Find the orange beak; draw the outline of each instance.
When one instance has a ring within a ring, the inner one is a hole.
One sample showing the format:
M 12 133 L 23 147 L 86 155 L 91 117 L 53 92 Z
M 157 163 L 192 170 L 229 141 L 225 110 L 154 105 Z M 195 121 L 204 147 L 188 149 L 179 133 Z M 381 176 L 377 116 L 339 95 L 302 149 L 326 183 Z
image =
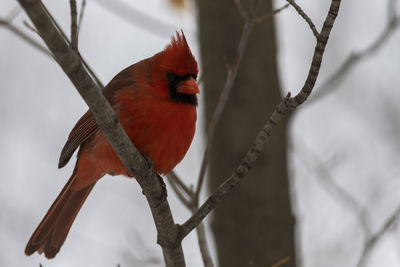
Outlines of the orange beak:
M 190 95 L 200 94 L 199 89 L 199 88 L 194 78 L 192 77 L 191 77 L 187 80 L 183 81 L 178 84 L 177 91 L 179 93 Z

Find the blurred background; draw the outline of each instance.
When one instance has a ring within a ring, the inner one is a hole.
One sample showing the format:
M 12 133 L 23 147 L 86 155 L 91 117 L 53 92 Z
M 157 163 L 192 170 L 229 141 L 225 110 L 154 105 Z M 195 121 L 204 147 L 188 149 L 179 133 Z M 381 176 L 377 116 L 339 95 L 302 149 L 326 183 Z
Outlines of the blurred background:
M 381 266 L 390 267 L 400 266 L 400 230 L 397 224 L 400 214 L 400 165 L 400 108 L 398 102 L 400 98 L 400 35 L 399 31 L 400 1 L 392 0 L 368 1 L 343 1 L 328 44 L 315 90 L 309 99 L 273 132 L 270 143 L 250 174 L 231 194 L 206 221 L 207 237 L 215 266 L 271 266 L 283 259 L 281 266 Z M 42 40 L 24 24 L 33 25 L 15 0 L 1 0 L 0 5 L 0 152 L 0 266 L 113 266 L 163 266 L 161 250 L 156 243 L 156 234 L 150 211 L 137 183 L 122 177 L 103 177 L 84 205 L 56 259 L 50 261 L 36 254 L 28 258 L 23 253 L 27 240 L 73 171 L 73 162 L 59 171 L 57 164 L 60 151 L 73 125 L 88 108 L 62 70 L 51 57 L 22 38 L 16 31 L 20 31 L 42 45 Z M 244 21 L 232 0 L 215 1 L 117 0 L 87 0 L 79 36 L 79 51 L 105 85 L 121 69 L 163 50 L 176 30 L 183 29 L 193 53 L 200 63 L 201 91 L 199 102 L 197 131 L 192 147 L 175 172 L 188 184 L 195 184 L 205 148 L 205 130 L 226 77 L 227 68 L 235 62 L 237 47 Z M 281 98 L 288 92 L 297 93 L 304 84 L 316 41 L 308 26 L 291 6 L 269 19 L 256 25 L 250 37 L 231 97 L 222 116 L 213 145 L 207 184 L 202 193 L 202 200 L 225 178 L 229 176 L 245 154 L 253 139 Z M 43 1 L 68 36 L 70 31 L 70 14 L 69 1 Z M 320 29 L 330 4 L 328 0 L 310 1 L 297 1 Z M 197 243 L 197 237 L 194 231 L 184 240 L 183 245 L 187 266 L 204 266 Z M 191 215 L 168 186 L 169 200 L 176 223 L 183 223 Z M 258 16 L 285 5 L 286 0 L 261 1 L 255 9 L 251 0 L 243 6 Z

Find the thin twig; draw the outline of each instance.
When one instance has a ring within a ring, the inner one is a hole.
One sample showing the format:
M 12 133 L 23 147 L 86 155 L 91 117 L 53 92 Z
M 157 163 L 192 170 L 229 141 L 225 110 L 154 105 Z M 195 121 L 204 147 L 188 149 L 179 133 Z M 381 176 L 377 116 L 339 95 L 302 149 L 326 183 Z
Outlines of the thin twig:
M 193 194 L 193 190 L 192 190 L 187 186 L 185 184 L 178 176 L 174 171 L 171 171 L 167 176 L 171 181 L 179 185 L 183 191 L 187 194 L 188 197 L 191 197 Z
M 396 5 L 398 1 L 399 0 L 388 0 L 388 4 L 387 11 L 388 22 L 392 21 L 396 16 Z
M 20 6 L 15 6 L 8 14 L 4 19 L 4 20 L 9 22 L 10 24 L 12 21 L 17 15 L 18 17 L 18 15 L 22 10 Z
M 171 175 L 167 175 L 167 178 L 173 190 L 179 199 L 185 206 L 186 207 L 190 209 L 190 208 L 192 204 L 192 200 L 191 202 L 192 197 L 187 195 L 184 190 L 180 189 L 183 187 L 180 187 L 176 181 L 174 181 Z
M 355 198 L 347 191 L 336 183 L 334 178 L 329 171 L 325 165 L 320 160 L 318 156 L 312 154 L 310 148 L 304 153 L 305 149 L 299 152 L 292 147 L 292 152 L 308 170 L 316 176 L 316 180 L 327 193 L 338 202 L 341 202 L 342 206 L 349 211 L 351 215 L 355 216 L 355 219 L 359 221 L 363 232 L 364 238 L 367 239 L 370 235 L 371 231 L 369 222 L 367 209 Z
M 353 215 L 357 217 L 362 227 L 365 240 L 361 255 L 358 260 L 357 267 L 362 267 L 366 265 L 370 254 L 377 244 L 389 230 L 394 227 L 400 218 L 400 205 L 395 211 L 385 222 L 379 230 L 374 234 L 372 236 L 368 219 L 368 210 L 362 205 L 349 193 L 346 190 L 335 183 L 333 178 L 316 156 L 312 156 L 310 160 L 312 162 L 317 163 L 316 173 L 320 178 L 316 180 L 321 183 L 326 191 L 338 201 L 342 202 L 342 206 L 349 210 Z M 309 163 L 305 161 L 305 153 L 301 153 L 301 156 L 298 157 L 307 168 L 311 169 L 311 168 Z M 316 171 L 311 170 L 312 174 Z M 310 153 L 307 154 L 310 158 Z
M 205 267 L 213 267 L 214 265 L 210 252 L 210 250 L 208 246 L 208 242 L 206 238 L 205 227 L 204 222 L 200 222 L 197 226 L 196 229 L 198 240 L 198 242 L 201 254 L 203 261 Z M 191 212 L 194 213 L 195 213 L 196 209 Z
M 52 53 L 45 47 L 25 33 L 12 24 L 6 20 L 0 18 L 0 26 L 4 26 L 5 28 L 9 30 L 28 43 L 41 52 L 48 56 L 53 57 Z
M 40 1 L 41 8 L 45 11 L 47 15 L 50 19 L 52 23 L 59 33 L 63 38 L 66 43 L 70 46 L 71 46 L 71 44 L 66 35 L 62 29 L 53 17 L 44 4 Z M 79 50 L 78 53 L 77 53 L 85 68 L 90 74 L 91 76 L 94 80 L 98 87 L 102 88 L 104 87 L 97 75 L 87 63 L 85 59 L 80 55 Z
M 327 96 L 339 89 L 339 84 L 350 74 L 352 69 L 363 60 L 367 59 L 369 57 L 374 55 L 384 45 L 398 28 L 400 24 L 400 15 L 396 16 L 395 11 L 392 6 L 394 1 L 390 0 L 388 2 L 388 21 L 385 27 L 381 33 L 377 36 L 375 40 L 362 50 L 358 52 L 352 52 L 345 60 L 329 78 L 320 85 L 316 91 L 308 101 L 307 106 L 309 106 L 314 103 Z
M 295 9 L 302 18 L 307 22 L 315 37 L 318 37 L 319 33 L 314 24 L 310 18 L 302 9 L 294 0 L 287 0 Z
M 267 14 L 257 17 L 250 19 L 255 23 L 259 23 L 263 22 L 268 19 L 280 12 L 289 7 L 290 6 L 289 4 L 285 4 L 285 5 L 279 8 L 274 10 Z
M 35 33 L 39 35 L 39 34 L 36 29 L 32 26 L 26 21 L 24 20 L 23 22 L 24 26 L 25 26 L 30 30 Z
M 76 0 L 70 0 L 71 18 L 71 39 L 70 37 L 71 42 L 71 46 L 73 51 L 78 52 L 78 33 L 77 35 L 78 30 L 77 13 L 77 9 Z
M 79 18 L 77 28 L 77 36 L 79 36 L 79 31 L 80 33 L 81 26 L 83 19 L 84 12 L 86 5 L 86 0 L 82 0 L 81 5 Z
M 380 229 L 365 242 L 362 252 L 356 266 L 361 267 L 365 266 L 368 261 L 370 255 L 372 251 L 375 247 L 382 239 L 385 235 L 388 232 L 394 228 L 400 219 L 400 205 L 395 211 L 385 222 Z
M 203 220 L 222 198 L 224 198 L 245 176 L 254 164 L 262 150 L 263 147 L 270 137 L 271 133 L 274 128 L 283 118 L 287 114 L 303 103 L 311 93 L 315 85 L 321 65 L 322 59 L 329 36 L 339 10 L 341 0 L 332 0 L 331 4 L 320 34 L 316 37 L 317 42 L 309 72 L 304 85 L 300 92 L 294 97 L 290 97 L 290 93 L 283 99 L 275 109 L 273 113 L 257 136 L 245 157 L 231 176 L 222 184 L 216 190 L 204 203 L 191 218 L 188 219 L 180 228 L 179 238 L 182 239 Z
M 246 19 L 244 20 L 249 21 L 250 19 L 250 15 L 248 13 L 243 7 L 241 3 L 241 0 L 234 0 L 235 5 L 236 3 L 237 8 L 243 19 Z
M 169 182 L 170 182 L 171 186 L 176 194 L 180 200 L 191 212 L 193 214 L 196 212 L 198 207 L 193 200 L 194 200 L 195 194 L 192 190 L 188 188 L 174 172 L 170 172 L 167 176 Z M 204 222 L 200 222 L 198 226 L 197 224 L 196 230 L 198 238 L 198 242 L 201 254 L 203 261 L 205 267 L 213 267 L 214 265 L 211 256 L 205 232 Z

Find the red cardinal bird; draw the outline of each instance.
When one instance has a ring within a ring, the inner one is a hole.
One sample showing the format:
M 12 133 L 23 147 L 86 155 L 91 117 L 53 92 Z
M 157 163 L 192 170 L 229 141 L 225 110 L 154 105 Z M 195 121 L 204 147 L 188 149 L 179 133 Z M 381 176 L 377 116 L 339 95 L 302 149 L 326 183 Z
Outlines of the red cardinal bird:
M 196 80 L 198 69 L 196 61 L 191 52 L 184 35 L 177 32 L 170 43 L 164 50 L 125 69 L 114 77 L 104 90 L 104 94 L 116 113 L 122 125 L 133 143 L 139 151 L 153 161 L 155 170 L 158 174 L 165 174 L 169 172 L 182 160 L 190 145 L 195 132 L 197 97 L 199 90 Z M 62 151 L 59 162 L 59 168 L 65 166 L 76 149 L 80 147 L 72 176 L 66 184 L 31 237 L 25 249 L 25 254 L 30 255 L 36 251 L 44 253 L 47 258 L 53 258 L 57 254 L 64 242 L 71 226 L 81 207 L 97 181 L 106 174 L 117 175 L 126 175 L 126 170 L 107 140 L 104 134 L 98 127 L 91 112 L 87 111 L 80 119 L 72 130 Z

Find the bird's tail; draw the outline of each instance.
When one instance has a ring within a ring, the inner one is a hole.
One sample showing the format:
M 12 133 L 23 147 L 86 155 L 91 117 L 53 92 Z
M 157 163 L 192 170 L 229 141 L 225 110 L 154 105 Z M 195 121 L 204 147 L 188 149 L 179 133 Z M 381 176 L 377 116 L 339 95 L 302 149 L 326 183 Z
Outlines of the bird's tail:
M 72 190 L 71 185 L 74 177 L 74 173 L 56 199 L 41 222 L 32 235 L 25 248 L 25 255 L 31 255 L 36 251 L 40 254 L 44 252 L 44 255 L 48 258 L 54 258 L 63 244 L 66 238 L 72 224 L 82 205 L 91 191 L 95 184 L 92 184 L 79 190 Z

